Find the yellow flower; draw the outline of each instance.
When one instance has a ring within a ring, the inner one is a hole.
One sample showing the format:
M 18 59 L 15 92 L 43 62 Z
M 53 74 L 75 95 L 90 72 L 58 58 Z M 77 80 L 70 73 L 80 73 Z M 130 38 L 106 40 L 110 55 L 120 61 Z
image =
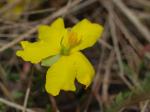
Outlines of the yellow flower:
M 6 19 L 10 19 L 11 17 L 12 20 L 16 20 L 20 17 L 23 12 L 25 8 L 25 1 L 23 0 L 14 7 L 10 10 L 5 13 L 3 17 Z M 13 0 L 7 0 L 8 5 L 9 4 L 11 4 L 15 1 Z
M 33 43 L 26 41 L 22 41 L 21 44 L 23 48 L 23 50 L 17 51 L 17 55 L 21 57 L 26 61 L 29 61 L 33 63 L 37 63 L 42 62 L 42 65 L 46 65 L 51 66 L 47 72 L 45 89 L 46 87 L 47 92 L 55 96 L 59 94 L 60 90 L 71 91 L 75 91 L 76 89 L 74 82 L 76 78 L 78 82 L 86 86 L 87 87 L 89 86 L 92 80 L 95 73 L 93 67 L 88 60 L 80 51 L 81 50 L 85 49 L 85 48 L 93 46 L 98 39 L 101 35 L 102 33 L 103 27 L 98 24 L 92 23 L 86 19 L 84 19 L 77 24 L 72 28 L 66 28 L 64 27 L 64 23 L 62 18 L 58 18 L 57 20 L 53 22 L 50 26 L 44 25 L 40 25 L 38 30 L 39 32 L 39 36 L 38 34 L 39 39 L 38 41 Z
M 24 12 L 24 11 L 29 10 L 31 10 L 38 6 L 42 1 L 43 0 L 20 0 L 18 4 L 14 5 L 16 6 L 10 9 L 12 10 L 9 10 L 6 12 L 5 13 L 3 16 L 4 19 L 8 19 L 15 20 L 19 19 L 20 17 Z M 6 0 L 7 2 L 5 3 L 10 4 L 14 3 L 14 0 Z M 4 6 L 2 6 L 4 5 L 0 3 L 0 8 L 2 7 L 6 7 Z

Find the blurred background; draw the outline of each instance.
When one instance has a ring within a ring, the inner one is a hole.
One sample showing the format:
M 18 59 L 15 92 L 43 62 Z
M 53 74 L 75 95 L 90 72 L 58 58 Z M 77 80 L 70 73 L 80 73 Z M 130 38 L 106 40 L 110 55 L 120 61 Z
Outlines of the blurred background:
M 150 35 L 150 0 L 0 0 L 0 112 L 150 112 Z M 16 50 L 20 49 L 20 45 L 19 42 L 23 40 L 35 41 L 37 37 L 37 26 L 41 24 L 49 24 L 58 17 L 64 17 L 66 27 L 71 27 L 79 21 L 86 18 L 93 22 L 100 24 L 104 26 L 104 31 L 102 36 L 94 46 L 83 51 L 94 66 L 96 71 L 96 74 L 90 87 L 85 90 L 83 85 L 77 83 L 77 92 L 67 92 L 61 91 L 60 95 L 54 97 L 49 95 L 44 89 L 45 81 L 45 75 L 48 68 L 26 62 L 16 56 Z

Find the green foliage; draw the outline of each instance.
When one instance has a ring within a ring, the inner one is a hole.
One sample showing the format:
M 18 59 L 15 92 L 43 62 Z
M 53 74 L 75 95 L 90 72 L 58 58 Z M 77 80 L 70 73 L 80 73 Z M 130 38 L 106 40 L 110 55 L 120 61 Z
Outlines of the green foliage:
M 144 93 L 150 93 L 150 72 L 149 72 L 145 74 L 147 75 L 146 76 L 143 81 L 142 79 L 140 82 L 140 86 L 141 85 L 143 91 L 137 90 L 136 92 L 130 91 L 129 90 L 124 92 L 119 93 L 116 97 L 114 101 L 108 109 L 106 109 L 106 112 L 117 112 L 125 106 L 127 102 L 132 102 L 132 98 L 135 98 L 136 96 L 139 97 L 141 96 L 142 97 L 140 94 Z M 148 94 L 148 98 L 147 96 L 148 99 L 150 95 Z M 142 98 L 141 99 L 142 101 Z
M 147 72 L 145 75 L 145 77 L 143 81 L 141 81 L 141 85 L 144 91 L 150 91 L 150 72 Z
M 123 64 L 124 68 L 124 72 L 130 77 L 134 74 L 134 71 L 132 69 L 131 70 L 127 64 Z
M 7 78 L 8 80 L 16 82 L 18 79 L 19 81 L 19 74 L 17 73 L 11 73 L 7 75 Z
M 5 105 L 2 103 L 0 103 L 0 112 L 5 112 L 6 110 Z
M 28 107 L 33 107 L 34 103 L 34 101 L 33 97 L 29 97 L 28 102 Z
M 46 112 L 52 112 L 51 107 L 48 103 L 46 106 Z
M 14 91 L 13 90 L 12 95 L 14 99 L 18 99 L 22 97 L 23 97 L 24 93 L 23 95 L 23 92 L 18 91 Z
M 116 97 L 114 101 L 110 107 L 106 109 L 106 112 L 118 112 L 122 107 L 126 100 L 127 99 L 132 98 L 130 97 L 134 94 L 131 92 L 120 92 Z

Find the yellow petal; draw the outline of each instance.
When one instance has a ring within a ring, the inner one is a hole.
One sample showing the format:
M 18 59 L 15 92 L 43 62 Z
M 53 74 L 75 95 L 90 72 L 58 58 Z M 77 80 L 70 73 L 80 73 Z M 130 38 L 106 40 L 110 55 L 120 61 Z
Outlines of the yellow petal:
M 38 36 L 40 40 L 42 40 L 48 43 L 50 43 L 48 44 L 52 47 L 51 48 L 60 50 L 60 46 L 61 48 L 60 43 L 61 41 L 65 31 L 63 19 L 61 18 L 59 18 L 55 20 L 51 25 L 52 26 L 44 25 L 40 25 L 38 28 L 39 36 Z
M 92 80 L 94 75 L 94 70 L 92 66 L 83 54 L 79 52 L 76 52 L 72 54 L 67 56 L 63 56 L 50 68 L 49 69 L 46 76 L 46 83 L 45 87 L 47 92 L 55 96 L 59 94 L 60 90 L 73 91 L 75 91 L 75 86 L 74 84 L 75 78 L 82 84 L 86 85 L 86 87 L 88 87 Z
M 60 30 L 64 29 L 65 25 L 64 27 L 64 22 L 63 18 L 59 18 L 55 20 L 51 25 L 52 28 Z
M 47 41 L 51 38 L 51 32 L 52 28 L 50 26 L 46 25 L 39 25 L 38 28 L 38 37 L 40 40 Z
M 21 1 L 17 4 L 14 6 L 16 7 L 14 7 L 10 10 L 6 12 L 5 12 L 3 17 L 6 19 L 10 19 L 11 17 L 11 20 L 15 20 L 19 18 L 23 12 L 25 8 L 25 5 L 27 5 L 25 1 L 21 0 L 23 1 Z M 6 0 L 7 4 L 11 4 L 15 1 L 13 0 L 7 0 L 7 2 Z
M 86 57 L 81 53 L 79 52 L 77 53 L 76 54 L 76 58 L 75 56 L 76 60 L 76 68 L 75 66 L 76 70 L 77 74 L 76 73 L 76 78 L 78 82 L 86 86 L 87 87 L 90 85 L 95 74 L 94 68 L 93 67 Z
M 86 19 L 84 19 L 81 21 L 73 27 L 71 31 L 77 33 L 78 37 L 80 41 L 80 44 L 73 49 L 72 51 L 75 51 L 85 49 L 85 48 L 93 46 L 98 39 L 102 34 L 103 28 L 102 26 L 98 24 L 92 23 Z
M 39 39 L 38 41 L 33 43 L 25 41 L 21 42 L 22 46 L 24 50 L 21 50 L 17 52 L 17 55 L 21 57 L 26 61 L 31 61 L 33 63 L 37 63 L 41 61 L 41 60 L 46 58 L 50 56 L 58 54 L 61 48 L 61 47 L 60 43 L 63 36 L 65 30 L 64 25 L 63 19 L 61 18 L 59 18 L 53 22 L 51 26 L 45 25 L 40 25 L 38 28 L 39 35 Z
M 39 35 L 39 39 L 43 40 L 47 40 L 45 41 L 50 40 L 51 42 L 51 38 L 57 38 L 55 37 L 60 38 L 62 37 L 58 36 L 58 33 L 60 35 L 65 28 L 64 26 L 64 22 L 62 18 L 59 18 L 55 20 L 51 25 L 52 26 L 44 25 L 39 25 L 38 29 Z
M 76 91 L 74 90 L 76 89 L 74 83 L 76 73 L 75 72 L 74 65 L 72 61 L 70 56 L 62 56 L 56 63 L 51 66 L 48 71 L 46 77 L 46 83 L 45 87 L 47 92 L 55 96 L 59 94 L 60 90 L 72 91 Z
M 37 42 L 31 43 L 27 41 L 22 41 L 21 44 L 23 48 L 23 50 L 16 51 L 18 52 L 16 53 L 18 57 L 19 56 L 22 57 L 25 61 L 29 61 L 33 63 L 37 63 L 41 61 L 41 60 L 46 58 L 50 56 L 58 53 L 58 51 L 54 49 L 51 49 L 49 44 L 43 41 L 39 41 Z

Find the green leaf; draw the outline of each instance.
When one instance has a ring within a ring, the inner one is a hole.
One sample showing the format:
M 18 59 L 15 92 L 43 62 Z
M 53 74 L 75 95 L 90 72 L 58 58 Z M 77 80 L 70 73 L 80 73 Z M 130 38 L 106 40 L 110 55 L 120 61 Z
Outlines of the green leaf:
M 120 92 L 116 97 L 114 101 L 111 105 L 110 107 L 107 107 L 105 112 L 118 112 L 123 106 L 127 99 L 131 98 L 131 97 L 135 95 L 131 92 L 133 91 L 123 91 L 125 92 Z
M 6 112 L 6 108 L 4 104 L 0 102 L 0 112 Z
M 121 91 L 116 97 L 115 101 L 117 102 L 115 103 L 119 103 L 123 101 L 123 93 Z
M 7 78 L 8 80 L 12 81 L 16 82 L 15 81 L 19 80 L 19 74 L 14 72 L 9 74 L 8 73 Z
M 24 95 L 23 92 L 18 91 L 14 91 L 13 90 L 12 95 L 14 99 L 18 99 L 22 97 Z
M 56 55 L 45 59 L 43 61 L 42 59 L 41 65 L 44 66 L 48 66 L 48 67 L 54 64 L 61 56 L 60 54 Z
M 46 112 L 52 112 L 52 110 L 50 105 L 46 105 Z

